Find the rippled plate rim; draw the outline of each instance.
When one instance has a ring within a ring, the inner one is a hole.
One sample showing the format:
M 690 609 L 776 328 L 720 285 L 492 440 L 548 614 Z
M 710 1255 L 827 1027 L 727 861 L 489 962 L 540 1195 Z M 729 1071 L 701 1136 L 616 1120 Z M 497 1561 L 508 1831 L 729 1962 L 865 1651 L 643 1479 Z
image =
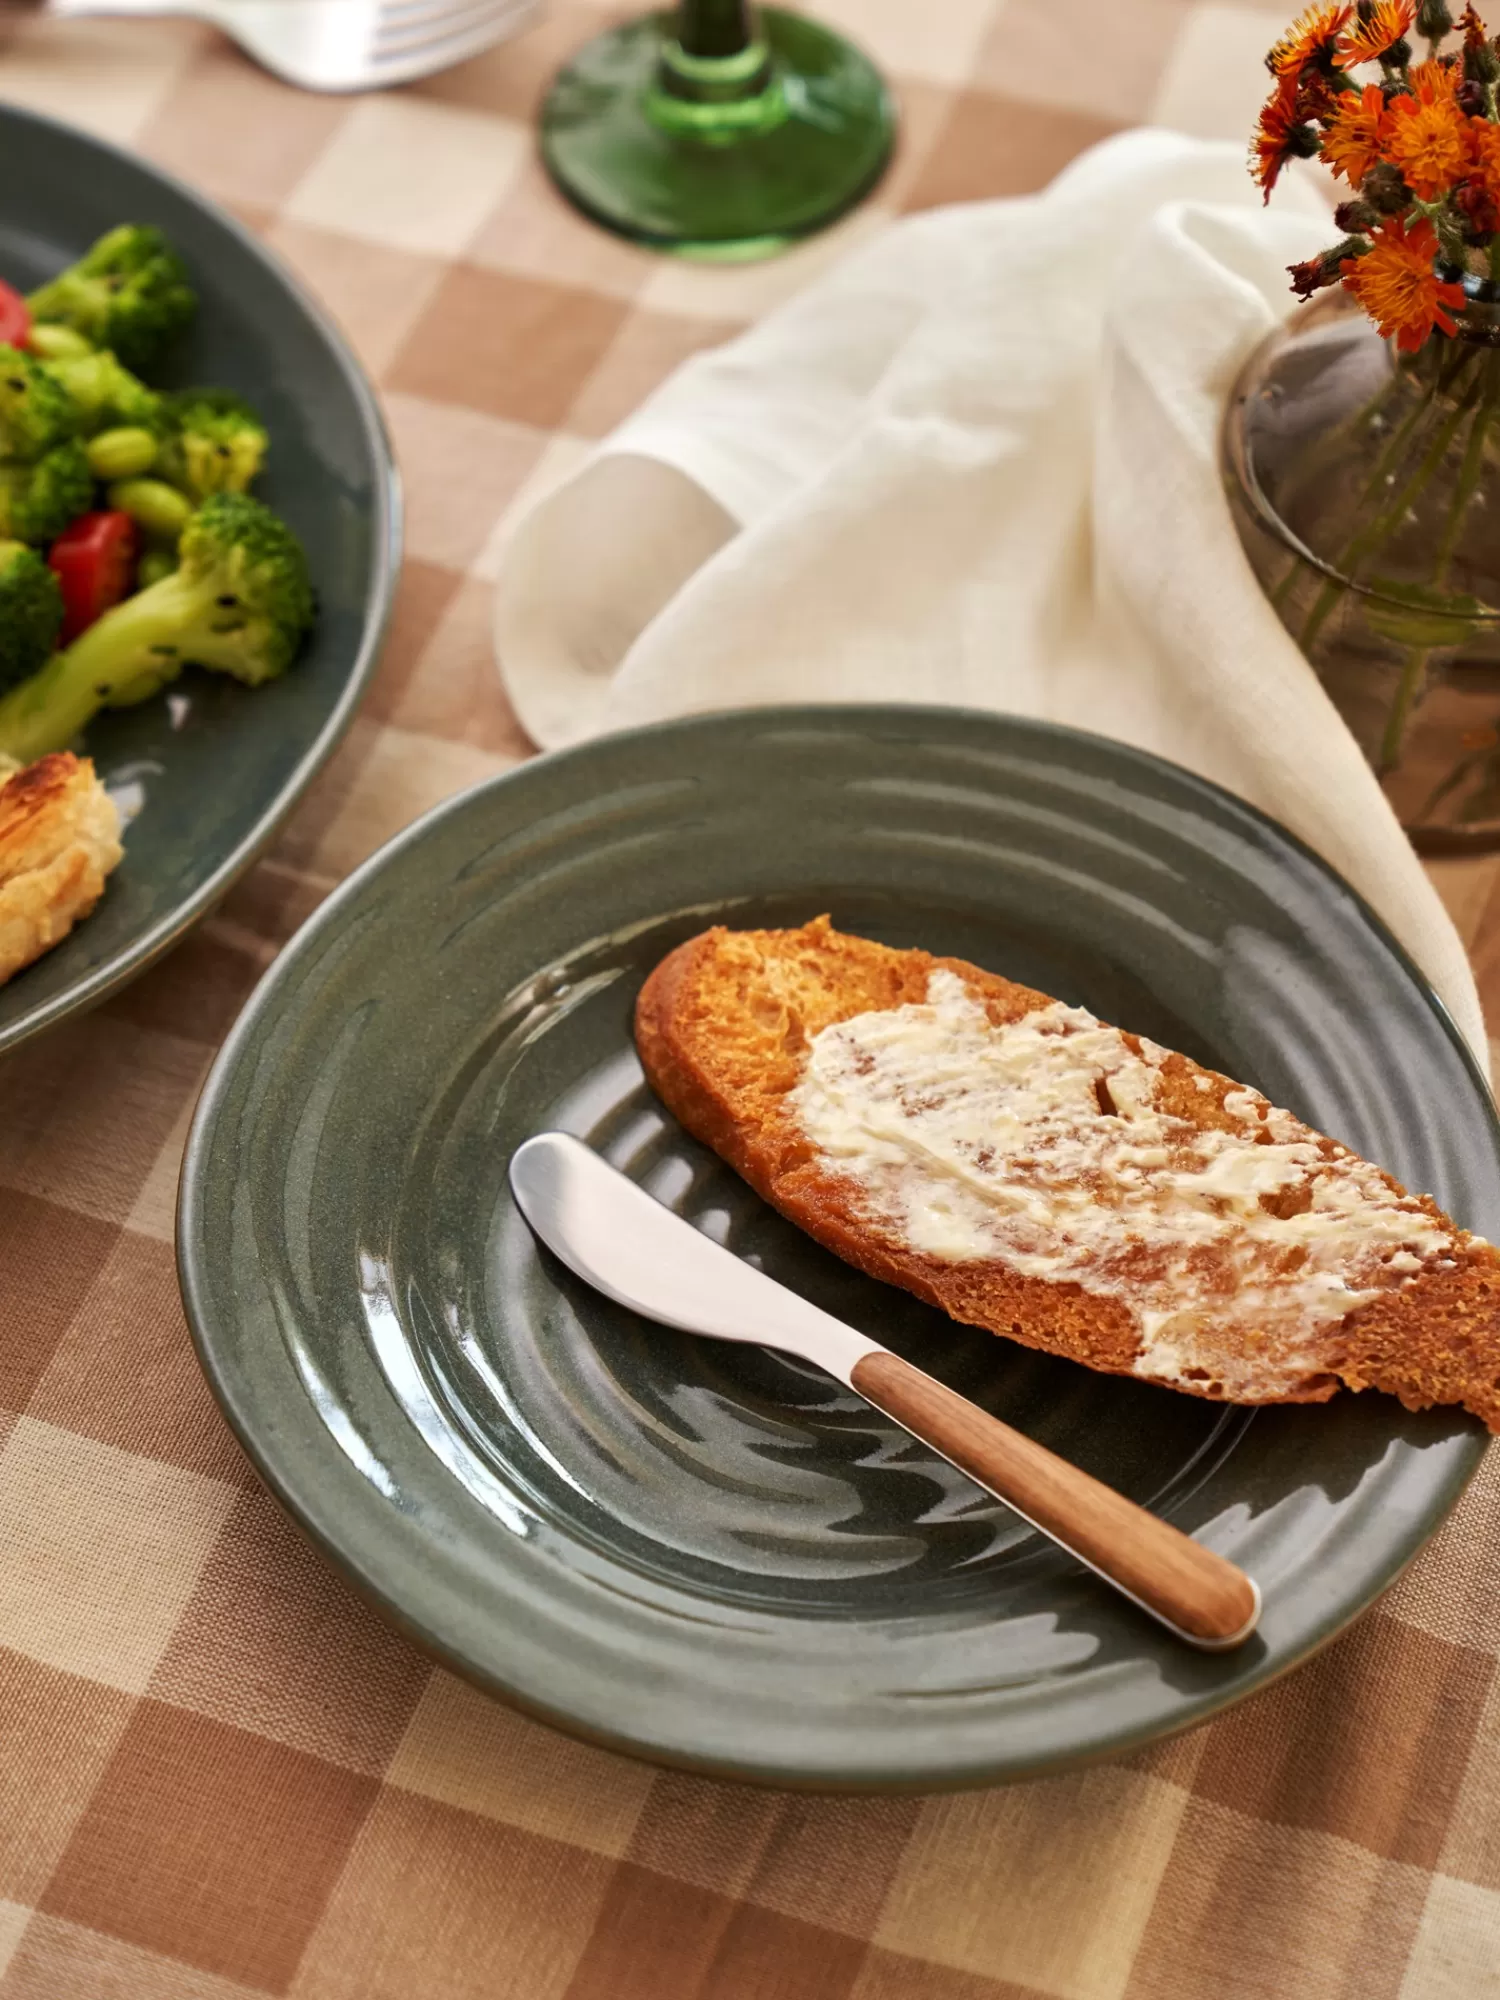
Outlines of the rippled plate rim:
M 401 561 L 403 504 L 400 478 L 384 418 L 368 376 L 341 329 L 283 261 L 217 202 L 144 156 L 61 120 L 17 105 L 0 103 L 0 125 L 40 128 L 94 156 L 90 166 L 105 174 L 117 160 L 161 185 L 200 214 L 260 268 L 265 282 L 279 290 L 313 327 L 337 365 L 360 416 L 374 476 L 371 579 L 362 638 L 339 695 L 319 731 L 252 829 L 225 855 L 209 877 L 128 944 L 70 986 L 0 1026 L 0 1056 L 73 1014 L 88 1010 L 143 973 L 215 905 L 262 854 L 344 736 L 375 673 L 392 616 Z
M 700 1754 L 682 1743 L 602 1725 L 506 1676 L 503 1638 L 480 1655 L 436 1628 L 420 1593 L 388 1585 L 394 1538 L 415 1530 L 350 1467 L 319 1427 L 308 1460 L 285 1448 L 277 1421 L 263 1422 L 215 1321 L 209 1300 L 210 1254 L 203 1237 L 204 1200 L 219 1118 L 239 1068 L 286 990 L 293 1004 L 301 965 L 379 875 L 480 799 L 635 743 L 736 732 L 810 728 L 849 732 L 969 724 L 981 731 L 1047 743 L 1060 763 L 1069 744 L 1104 754 L 1133 792 L 1132 772 L 1156 774 L 1210 806 L 1219 821 L 1241 819 L 1300 856 L 1359 914 L 1460 1060 L 1496 1154 L 1500 1158 L 1500 1115 L 1478 1062 L 1431 984 L 1379 916 L 1321 856 L 1269 815 L 1186 768 L 1091 732 L 976 710 L 934 705 L 832 704 L 723 711 L 640 727 L 532 759 L 437 804 L 367 859 L 312 914 L 257 984 L 205 1079 L 186 1145 L 178 1195 L 176 1249 L 180 1287 L 199 1364 L 230 1426 L 274 1494 L 348 1580 L 389 1619 L 430 1653 L 485 1690 L 577 1737 L 662 1765 L 785 1788 L 831 1791 L 924 1792 L 1014 1781 L 1112 1758 L 1198 1725 L 1299 1666 L 1337 1637 L 1393 1583 L 1447 1517 L 1477 1468 L 1489 1441 L 1477 1429 L 1430 1475 L 1425 1504 L 1384 1540 L 1384 1557 L 1361 1587 L 1346 1594 L 1300 1644 L 1288 1644 L 1240 1681 L 1177 1699 L 1176 1713 L 1132 1727 L 1105 1724 L 1061 1754 L 1035 1758 L 1009 1749 L 916 1766 L 896 1756 L 853 1769 Z M 332 1470 L 361 1502 L 355 1522 L 326 1490 Z

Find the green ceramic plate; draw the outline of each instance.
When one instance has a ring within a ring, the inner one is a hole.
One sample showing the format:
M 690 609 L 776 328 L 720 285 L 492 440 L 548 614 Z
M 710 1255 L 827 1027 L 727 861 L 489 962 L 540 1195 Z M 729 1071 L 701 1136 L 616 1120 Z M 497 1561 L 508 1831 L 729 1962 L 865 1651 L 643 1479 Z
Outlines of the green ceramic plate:
M 191 269 L 202 303 L 195 329 L 153 381 L 161 387 L 202 381 L 237 389 L 265 415 L 273 441 L 269 469 L 256 491 L 294 524 L 306 547 L 320 606 L 316 633 L 285 680 L 253 693 L 213 674 L 189 672 L 165 698 L 99 717 L 84 744 L 128 819 L 124 858 L 95 913 L 55 950 L 0 989 L 0 1052 L 95 1001 L 144 969 L 218 899 L 263 848 L 341 736 L 373 671 L 391 602 L 399 554 L 399 502 L 392 460 L 377 407 L 358 363 L 328 320 L 242 227 L 214 206 L 137 159 L 49 120 L 0 106 L 0 277 L 27 289 L 75 257 L 104 230 L 123 220 L 154 222 L 167 231 Z
M 536 762 L 444 806 L 392 843 L 326 902 L 258 988 L 208 1081 L 188 1148 L 179 1221 L 180 1274 L 202 1362 L 231 1422 L 275 1491 L 339 1564 L 392 1615 L 463 1672 L 571 1729 L 661 1759 L 780 1783 L 923 1787 L 1015 1777 L 1118 1750 L 1188 1724 L 1255 1689 L 1323 1643 L 1386 1586 L 1448 1510 L 1481 1455 L 1480 1428 L 1451 1410 L 1414 1417 L 1379 1395 L 1255 1414 L 1104 1376 L 965 1330 L 833 1260 L 773 1213 L 664 1115 L 642 1083 L 629 1032 L 637 986 L 662 953 L 706 925 L 799 922 L 826 909 L 842 927 L 963 956 L 1091 1008 L 1250 1081 L 1490 1233 L 1500 1225 L 1500 1136 L 1481 1080 L 1425 984 L 1353 893 L 1283 831 L 1212 786 L 1150 758 L 1081 734 L 949 710 L 854 708 L 717 716 L 622 736 Z M 506 1190 L 509 1153 L 532 1131 L 571 1128 L 718 1239 L 1244 1564 L 1266 1590 L 1262 1633 L 1230 1657 L 1191 1654 L 846 1390 L 794 1360 L 662 1331 L 595 1296 L 534 1245 Z

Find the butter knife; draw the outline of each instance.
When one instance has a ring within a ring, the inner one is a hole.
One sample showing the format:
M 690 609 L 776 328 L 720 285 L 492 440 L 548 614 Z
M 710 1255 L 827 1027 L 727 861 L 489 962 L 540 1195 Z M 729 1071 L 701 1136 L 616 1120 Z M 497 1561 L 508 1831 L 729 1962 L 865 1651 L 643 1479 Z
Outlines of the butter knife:
M 1235 1565 L 749 1265 L 673 1213 L 575 1137 L 551 1131 L 524 1141 L 511 1160 L 510 1181 L 517 1203 L 532 1229 L 562 1261 L 601 1293 L 650 1320 L 688 1333 L 762 1345 L 796 1355 L 824 1369 L 998 1498 L 1188 1644 L 1214 1652 L 1238 1646 L 1256 1629 L 1262 1603 L 1258 1585 Z

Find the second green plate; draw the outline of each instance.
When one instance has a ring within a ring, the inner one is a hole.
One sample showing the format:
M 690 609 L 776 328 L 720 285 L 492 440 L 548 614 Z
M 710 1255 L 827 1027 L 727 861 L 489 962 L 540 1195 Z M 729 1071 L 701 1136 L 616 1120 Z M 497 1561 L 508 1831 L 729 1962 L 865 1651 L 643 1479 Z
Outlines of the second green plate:
M 794 923 L 826 910 L 841 927 L 962 956 L 1092 1009 L 1252 1083 L 1492 1235 L 1500 1225 L 1500 1148 L 1488 1094 L 1450 1024 L 1412 966 L 1350 890 L 1274 824 L 1187 773 L 1087 735 L 950 710 L 867 708 L 723 715 L 626 735 L 536 762 L 444 806 L 386 848 L 321 907 L 254 995 L 207 1084 L 186 1157 L 179 1228 L 180 1273 L 201 1360 L 231 1422 L 272 1487 L 346 1573 L 464 1674 L 570 1729 L 652 1757 L 773 1782 L 863 1788 L 996 1781 L 1118 1751 L 1203 1718 L 1299 1661 L 1370 1603 L 1439 1523 L 1479 1459 L 1480 1427 L 1450 1410 L 1415 1416 L 1375 1394 L 1254 1414 L 1103 1376 L 965 1329 L 839 1264 L 775 1215 L 666 1116 L 643 1085 L 629 1030 L 637 986 L 664 951 L 709 923 Z M 1242 1563 L 1266 1591 L 1262 1631 L 1229 1657 L 1191 1654 L 852 1394 L 796 1361 L 648 1326 L 590 1291 L 535 1246 L 506 1188 L 510 1151 L 549 1125 L 572 1129 L 719 1240 Z

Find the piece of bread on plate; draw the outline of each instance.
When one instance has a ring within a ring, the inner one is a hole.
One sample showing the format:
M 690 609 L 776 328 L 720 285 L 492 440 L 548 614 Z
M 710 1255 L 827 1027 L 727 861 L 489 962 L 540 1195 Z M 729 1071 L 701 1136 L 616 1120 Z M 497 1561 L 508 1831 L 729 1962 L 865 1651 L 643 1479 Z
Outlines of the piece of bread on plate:
M 122 853 L 118 812 L 88 759 L 57 752 L 23 768 L 0 773 L 0 983 L 54 946 L 92 911 Z
M 1500 1431 L 1500 1253 L 1386 1174 L 1240 1084 L 1137 1036 L 968 963 L 840 934 L 823 918 L 795 931 L 709 931 L 680 946 L 653 971 L 638 999 L 635 1037 L 648 1080 L 671 1112 L 776 1208 L 843 1259 L 971 1324 L 1075 1361 L 1215 1399 L 1249 1404 L 1326 1401 L 1341 1386 L 1387 1390 L 1410 1408 L 1459 1403 Z

